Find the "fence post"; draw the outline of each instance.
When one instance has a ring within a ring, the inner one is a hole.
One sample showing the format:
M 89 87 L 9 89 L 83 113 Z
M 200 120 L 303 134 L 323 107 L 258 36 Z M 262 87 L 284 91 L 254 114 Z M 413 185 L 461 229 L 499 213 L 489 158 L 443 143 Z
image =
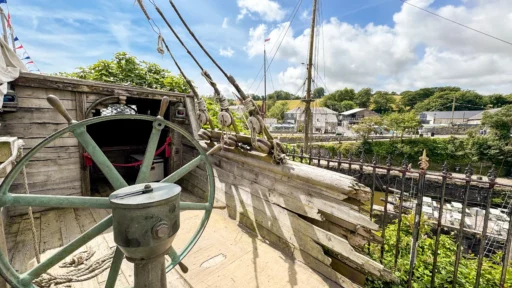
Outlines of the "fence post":
M 301 146 L 300 150 L 300 154 L 299 159 L 300 157 L 300 162 L 303 163 L 304 155 L 304 150 Z
M 337 168 L 338 172 L 341 172 L 341 160 L 342 158 L 341 153 L 339 150 L 337 153 Z
M 359 168 L 359 179 L 358 179 L 361 184 L 364 174 L 364 156 L 365 156 L 364 152 L 365 151 L 361 152 Z
M 295 161 L 296 152 L 295 145 L 292 150 L 292 161 Z
M 312 148 L 310 148 L 309 153 L 308 165 L 311 165 L 312 163 L 312 155 L 313 153 Z
M 463 242 L 463 237 L 466 211 L 467 204 L 471 183 L 473 173 L 473 169 L 471 163 L 469 163 L 465 171 L 466 182 L 466 186 L 463 203 L 461 214 L 461 219 L 459 227 L 457 245 L 456 257 L 454 267 L 454 273 L 452 285 L 454 288 L 457 286 L 458 270 L 460 262 L 462 250 Z
M 443 211 L 445 202 L 445 198 L 446 186 L 448 174 L 448 169 L 446 161 L 445 161 L 442 167 L 442 187 L 440 203 L 438 214 L 438 218 L 436 230 L 436 235 L 434 251 L 433 265 L 432 270 L 431 283 L 431 287 L 435 288 L 435 280 L 437 269 L 437 262 L 439 246 L 439 242 L 442 228 L 442 223 Z
M 353 159 L 352 152 L 349 152 L 348 159 L 349 162 L 348 167 L 348 175 L 351 175 L 352 167 L 352 161 Z
M 486 209 L 484 219 L 481 241 L 479 249 L 478 262 L 476 274 L 475 284 L 474 288 L 478 288 L 480 284 L 481 272 L 483 261 L 483 259 L 487 237 L 487 232 L 488 224 L 490 213 L 491 201 L 496 179 L 497 177 L 494 164 L 489 172 L 488 171 L 489 191 L 487 196 Z
M 400 235 L 402 218 L 403 208 L 403 202 L 405 186 L 406 175 L 407 173 L 407 169 L 408 163 L 406 158 L 402 162 L 401 172 L 402 174 L 402 188 L 400 192 L 399 205 L 399 213 L 397 221 L 397 233 L 395 246 L 395 250 L 394 269 L 396 269 L 399 256 L 400 252 L 399 250 L 400 240 Z
M 426 155 L 426 150 L 424 150 L 422 156 L 418 159 L 420 160 L 419 165 L 420 170 L 419 173 L 419 182 L 417 196 L 415 211 L 411 247 L 410 261 L 409 265 L 408 282 L 408 287 L 411 288 L 414 275 L 415 266 L 417 253 L 417 247 L 420 234 L 420 227 L 422 215 L 422 208 L 424 187 L 426 179 L 426 175 L 429 164 L 429 159 Z M 398 229 L 398 234 L 400 231 Z
M 387 207 L 388 209 L 389 194 L 390 178 L 391 165 L 392 161 L 391 155 L 389 155 L 386 161 L 386 174 L 387 182 L 385 190 L 385 191 L 384 212 L 382 226 L 382 239 L 384 240 L 381 247 L 381 263 L 383 262 L 385 246 L 385 238 L 387 214 L 388 212 Z
M 327 160 L 326 158 L 327 164 L 327 169 L 330 169 L 331 155 L 330 151 L 328 151 L 327 154 Z
M 372 161 L 372 185 L 371 192 L 370 211 L 370 220 L 372 220 L 374 203 L 375 192 L 376 176 L 376 164 L 377 162 L 376 157 L 374 154 Z
M 321 161 L 321 151 L 319 147 L 318 149 L 317 156 L 318 158 L 317 163 L 317 167 L 320 167 Z

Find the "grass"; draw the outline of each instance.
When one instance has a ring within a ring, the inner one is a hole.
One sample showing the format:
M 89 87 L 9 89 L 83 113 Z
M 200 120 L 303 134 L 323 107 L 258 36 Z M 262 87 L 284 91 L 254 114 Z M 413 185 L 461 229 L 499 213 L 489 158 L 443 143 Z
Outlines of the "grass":
M 289 111 L 290 110 L 299 107 L 304 107 L 304 102 L 303 102 L 300 100 L 280 100 L 276 102 L 287 102 Z M 312 107 L 320 107 L 320 99 L 318 99 L 313 102 L 312 103 Z M 261 105 L 262 103 L 262 101 L 254 101 L 258 104 Z

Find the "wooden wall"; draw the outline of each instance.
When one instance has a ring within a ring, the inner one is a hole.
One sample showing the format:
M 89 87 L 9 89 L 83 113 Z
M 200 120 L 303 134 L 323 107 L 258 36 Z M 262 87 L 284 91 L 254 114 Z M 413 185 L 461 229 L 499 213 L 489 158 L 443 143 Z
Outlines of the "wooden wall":
M 249 153 L 242 155 L 224 150 L 211 157 L 215 175 L 216 189 L 216 200 L 226 204 L 229 217 L 236 220 L 288 254 L 344 287 L 357 287 L 364 284 L 366 275 L 387 280 L 394 280 L 394 276 L 380 264 L 364 255 L 365 246 L 369 241 L 378 243 L 382 240 L 373 233 L 378 230 L 378 226 L 359 210 L 360 205 L 369 200 L 370 189 L 356 182 L 354 178 L 341 174 L 294 162 L 279 166 L 260 160 L 262 157 L 251 158 Z M 203 198 L 207 190 L 207 178 L 204 167 L 198 167 L 182 179 L 182 187 Z M 186 149 L 184 163 L 188 162 L 198 154 L 192 149 Z
M 54 95 L 60 98 L 72 117 L 76 119 L 77 114 L 76 105 L 76 92 L 27 87 L 17 87 L 16 91 L 19 105 L 18 111 L 0 113 L 0 135 L 17 137 L 25 142 L 24 154 L 51 134 L 67 126 L 66 122 L 46 101 L 47 95 Z M 27 176 L 30 193 L 50 195 L 81 195 L 80 163 L 78 143 L 72 134 L 56 140 L 50 145 L 37 153 L 27 167 Z M 25 193 L 21 174 L 15 181 L 10 189 L 10 193 Z M 17 207 L 8 209 L 10 215 L 26 214 L 26 207 Z

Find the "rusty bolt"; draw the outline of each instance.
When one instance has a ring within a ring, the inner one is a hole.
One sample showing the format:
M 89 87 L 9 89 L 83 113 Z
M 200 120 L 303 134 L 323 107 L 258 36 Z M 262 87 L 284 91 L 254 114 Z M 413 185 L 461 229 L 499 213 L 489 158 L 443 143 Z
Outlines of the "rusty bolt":
M 168 236 L 170 232 L 170 228 L 168 224 L 165 222 L 163 221 L 158 223 L 152 228 L 153 237 L 156 239 L 160 239 Z

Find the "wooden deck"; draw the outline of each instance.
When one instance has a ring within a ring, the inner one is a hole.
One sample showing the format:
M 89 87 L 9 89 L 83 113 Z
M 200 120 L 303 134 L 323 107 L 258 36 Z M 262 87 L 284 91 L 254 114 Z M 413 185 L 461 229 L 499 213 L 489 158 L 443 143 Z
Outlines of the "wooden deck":
M 168 274 L 168 288 L 198 287 L 274 287 L 278 288 L 293 287 L 339 287 L 331 281 L 319 275 L 300 262 L 296 262 L 260 240 L 251 232 L 244 229 L 228 218 L 225 211 L 217 210 L 212 213 L 209 223 L 202 237 L 184 262 L 190 269 L 187 274 L 182 274 L 176 269 Z M 60 247 L 71 241 L 108 215 L 111 211 L 102 209 L 59 209 L 34 214 L 36 227 L 43 259 L 47 258 Z M 10 261 L 17 271 L 24 272 L 36 264 L 29 216 L 18 216 L 10 219 L 6 231 L 6 235 Z M 201 211 L 187 211 L 181 213 L 181 227 L 174 245 L 178 251 L 188 240 L 199 224 L 202 215 Z M 106 254 L 115 246 L 111 228 L 90 242 L 80 250 L 89 249 L 96 251 L 93 260 Z M 133 285 L 133 265 L 124 260 L 116 287 L 128 287 Z M 81 283 L 74 283 L 71 287 L 89 288 L 104 287 L 108 270 L 94 279 Z M 50 271 L 57 274 L 62 273 L 66 270 L 57 266 Z

